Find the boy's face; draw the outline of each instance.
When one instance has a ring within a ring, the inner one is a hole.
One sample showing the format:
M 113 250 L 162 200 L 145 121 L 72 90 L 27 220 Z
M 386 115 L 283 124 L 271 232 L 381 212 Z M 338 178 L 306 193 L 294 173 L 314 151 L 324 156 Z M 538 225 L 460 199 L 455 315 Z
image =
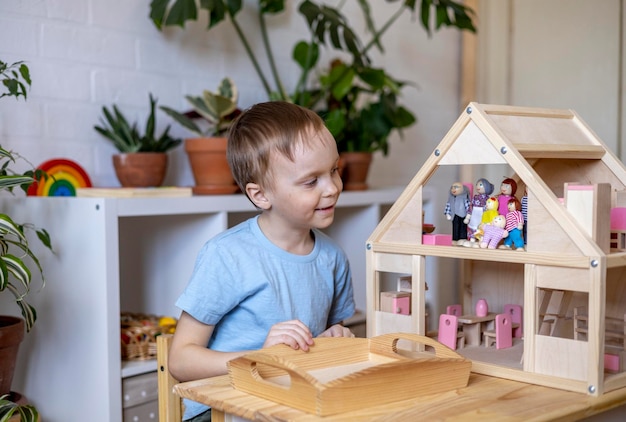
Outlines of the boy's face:
M 299 229 L 326 228 L 331 224 L 334 218 L 335 205 L 343 187 L 338 170 L 338 162 L 339 158 L 335 140 L 325 128 L 318 133 L 312 133 L 308 135 L 313 137 L 308 144 L 301 144 L 296 147 L 293 161 L 277 152 L 272 153 L 271 177 L 265 192 L 271 203 L 270 211 L 272 220 L 279 224 L 285 224 L 285 228 Z

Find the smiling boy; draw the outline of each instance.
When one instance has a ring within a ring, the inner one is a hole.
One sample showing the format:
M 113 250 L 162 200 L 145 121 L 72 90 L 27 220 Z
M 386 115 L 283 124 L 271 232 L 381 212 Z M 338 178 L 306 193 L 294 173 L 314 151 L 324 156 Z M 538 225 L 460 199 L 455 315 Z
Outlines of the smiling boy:
M 174 377 L 183 381 L 227 374 L 226 362 L 250 351 L 282 343 L 305 352 L 313 345 L 315 336 L 354 336 L 349 330 L 341 325 L 355 310 L 350 268 L 346 255 L 338 245 L 321 231 L 333 222 L 335 207 L 342 188 L 338 167 L 339 157 L 335 141 L 317 114 L 307 109 L 285 102 L 259 103 L 246 111 L 234 122 L 229 134 L 228 157 L 231 170 L 240 188 L 261 213 L 218 235 L 206 243 L 199 253 L 189 284 L 176 303 L 182 311 L 170 350 L 170 369 Z M 210 414 L 205 405 L 185 400 L 185 420 L 209 420 Z

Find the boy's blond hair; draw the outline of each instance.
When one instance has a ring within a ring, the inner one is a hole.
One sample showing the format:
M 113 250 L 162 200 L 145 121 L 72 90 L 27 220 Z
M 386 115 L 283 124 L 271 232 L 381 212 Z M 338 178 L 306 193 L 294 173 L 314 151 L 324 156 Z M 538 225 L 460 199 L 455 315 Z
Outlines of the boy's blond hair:
M 233 123 L 229 131 L 227 152 L 228 162 L 236 182 L 242 191 L 246 192 L 245 188 L 248 183 L 255 183 L 263 185 L 269 181 L 270 174 L 270 157 L 273 152 L 277 152 L 293 161 L 295 146 L 306 144 L 316 138 L 316 134 L 325 128 L 323 120 L 313 111 L 291 103 L 279 101 L 271 101 L 257 104 L 244 111 Z

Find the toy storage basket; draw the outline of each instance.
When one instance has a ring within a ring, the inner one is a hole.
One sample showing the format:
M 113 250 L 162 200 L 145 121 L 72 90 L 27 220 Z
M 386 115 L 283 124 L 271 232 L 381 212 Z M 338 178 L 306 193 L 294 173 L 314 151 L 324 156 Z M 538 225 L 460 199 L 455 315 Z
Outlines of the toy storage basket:
M 161 334 L 166 333 L 172 333 L 176 326 L 175 321 L 171 317 L 166 320 L 173 323 L 164 323 L 164 318 L 155 315 L 134 313 L 121 313 L 121 352 L 123 360 L 143 360 L 156 358 L 156 337 Z

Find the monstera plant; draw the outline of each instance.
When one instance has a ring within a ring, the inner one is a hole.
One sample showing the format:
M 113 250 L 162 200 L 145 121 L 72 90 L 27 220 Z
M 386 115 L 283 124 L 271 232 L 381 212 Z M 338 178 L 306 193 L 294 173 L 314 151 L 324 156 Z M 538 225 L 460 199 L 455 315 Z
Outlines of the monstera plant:
M 459 1 L 447 0 L 386 0 L 395 10 L 382 24 L 376 24 L 369 1 L 363 0 L 353 2 L 362 13 L 366 28 L 359 32 L 342 12 L 345 1 L 337 1 L 337 7 L 310 0 L 303 0 L 298 3 L 298 10 L 304 19 L 309 32 L 308 40 L 295 40 L 292 57 L 302 70 L 297 84 L 290 92 L 282 81 L 282 76 L 275 59 L 273 47 L 270 43 L 268 17 L 285 12 L 285 0 L 259 0 L 257 5 L 239 0 L 196 1 L 192 0 L 151 0 L 150 17 L 159 30 L 172 26 L 184 27 L 186 22 L 198 20 L 199 11 L 206 11 L 209 15 L 208 31 L 224 22 L 230 23 L 234 28 L 269 99 L 289 101 L 318 111 L 337 140 L 339 150 L 381 151 L 386 155 L 388 151 L 387 137 L 394 130 L 400 131 L 416 122 L 415 115 L 398 103 L 401 89 L 407 84 L 396 80 L 383 68 L 373 64 L 369 54 L 374 47 L 384 54 L 382 38 L 404 14 L 419 14 L 422 27 L 430 34 L 444 26 L 455 27 L 462 30 L 475 31 L 471 16 L 473 12 Z M 349 60 L 342 62 L 341 69 L 336 66 L 320 67 L 318 61 L 321 48 L 328 48 L 348 56 Z M 259 26 L 243 25 L 239 19 L 244 8 L 258 17 Z M 256 50 L 250 44 L 251 39 L 261 39 L 264 48 Z M 361 140 L 347 141 L 351 138 L 365 133 L 371 135 Z M 265 62 L 261 61 L 260 51 L 265 52 Z

